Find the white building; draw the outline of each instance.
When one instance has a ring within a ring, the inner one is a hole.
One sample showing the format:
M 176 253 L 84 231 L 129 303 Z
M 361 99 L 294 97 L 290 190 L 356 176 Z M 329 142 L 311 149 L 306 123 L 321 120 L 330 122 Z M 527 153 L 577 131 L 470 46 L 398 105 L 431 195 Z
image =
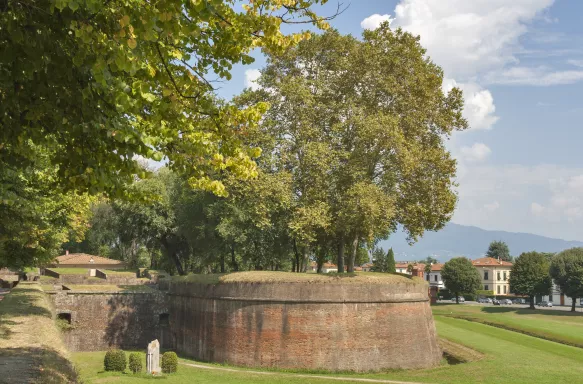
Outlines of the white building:
M 568 306 L 572 306 L 572 299 L 562 294 L 558 286 L 553 282 L 551 293 L 550 295 L 546 295 L 541 297 L 535 297 L 535 304 L 541 301 L 545 301 L 552 302 L 554 306 L 562 306 L 560 305 Z M 575 303 L 578 308 L 583 302 L 583 298 L 578 302 Z
M 441 274 L 441 270 L 444 264 L 438 263 L 431 265 L 431 272 L 429 273 L 425 273 L 426 275 L 426 279 L 428 282 L 430 286 L 435 286 L 439 288 L 444 290 L 445 286 L 443 282 Z

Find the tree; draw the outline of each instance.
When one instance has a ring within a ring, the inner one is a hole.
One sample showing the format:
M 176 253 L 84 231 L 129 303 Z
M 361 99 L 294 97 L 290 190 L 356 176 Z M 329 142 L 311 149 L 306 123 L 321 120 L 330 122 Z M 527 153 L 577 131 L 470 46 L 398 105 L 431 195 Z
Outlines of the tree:
M 463 102 L 460 90 L 455 88 L 446 95 L 442 92 L 443 74 L 440 68 L 429 60 L 416 37 L 399 29 L 393 32 L 387 22 L 378 29 L 364 32 L 363 41 L 331 31 L 315 36 L 280 54 L 271 54 L 259 80 L 262 88 L 256 91 L 246 90 L 237 100 L 238 105 L 245 107 L 267 101 L 270 107 L 256 131 L 272 138 L 263 149 L 272 173 L 287 169 L 292 175 L 293 206 L 303 209 L 317 206 L 318 227 L 316 232 L 325 232 L 334 239 L 340 273 L 348 247 L 347 270 L 352 273 L 359 245 L 386 237 L 402 223 L 412 242 L 426 231 L 439 229 L 451 218 L 456 200 L 454 190 L 455 161 L 445 148 L 444 141 L 453 131 L 467 128 L 467 123 L 461 116 Z
M 515 260 L 509 277 L 510 291 L 515 294 L 526 295 L 530 296 L 530 308 L 535 310 L 535 295 L 548 295 L 552 285 L 551 278 L 549 274 L 549 262 L 545 254 L 537 252 L 527 252 L 522 254 Z
M 437 264 L 438 262 L 438 260 L 436 258 L 429 256 L 424 259 L 420 260 L 419 259 L 419 263 L 428 264 Z
M 583 248 L 572 248 L 559 253 L 552 258 L 550 269 L 550 274 L 556 285 L 560 288 L 561 292 L 572 299 L 572 306 L 571 311 L 575 313 L 576 301 L 577 298 L 583 297 Z
M 428 279 L 430 278 L 428 277 L 431 272 L 432 268 L 432 264 L 428 263 L 426 265 L 425 263 L 424 272 L 425 272 Z
M 454 293 L 456 298 L 456 303 L 459 303 L 459 295 L 464 293 L 473 294 L 482 287 L 479 273 L 470 260 L 464 257 L 458 257 L 450 260 L 444 264 L 441 272 L 444 283 L 447 289 Z
M 490 257 L 504 261 L 512 262 L 513 258 L 510 254 L 509 249 L 506 243 L 502 241 L 494 241 L 490 243 L 486 256 Z
M 387 253 L 387 272 L 391 273 L 395 273 L 396 271 L 396 266 L 393 249 L 391 248 L 390 248 Z
M 24 169 L 34 160 L 34 154 L 27 151 L 28 141 L 51 152 L 51 163 L 57 166 L 57 182 L 62 188 L 95 193 L 102 191 L 119 194 L 135 175 L 144 173 L 135 160 L 140 157 L 157 161 L 166 158 L 169 166 L 186 174 L 192 186 L 225 194 L 224 186 L 216 177 L 227 171 L 242 178 L 251 178 L 257 173 L 252 159 L 260 155 L 260 149 L 242 146 L 241 136 L 259 121 L 267 106 L 264 102 L 242 110 L 215 98 L 212 74 L 228 80 L 233 64 L 254 62 L 249 52 L 257 47 L 271 53 L 282 52 L 310 34 L 306 32 L 284 35 L 279 27 L 286 23 L 311 23 L 320 28 L 328 28 L 325 19 L 315 15 L 310 6 L 326 0 L 257 0 L 240 7 L 231 1 L 219 0 L 189 1 L 185 0 L 152 2 L 142 0 L 114 1 L 40 0 L 32 3 L 25 1 L 0 1 L 0 94 L 0 165 Z

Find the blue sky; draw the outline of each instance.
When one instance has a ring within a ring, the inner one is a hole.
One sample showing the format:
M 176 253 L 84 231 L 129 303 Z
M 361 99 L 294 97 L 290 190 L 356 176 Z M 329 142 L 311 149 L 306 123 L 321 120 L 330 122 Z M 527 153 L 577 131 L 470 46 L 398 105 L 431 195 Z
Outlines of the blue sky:
M 583 158 L 579 150 L 583 137 L 580 121 L 583 117 L 583 26 L 579 18 L 583 10 L 583 2 L 571 0 L 351 0 L 347 10 L 330 23 L 342 33 L 359 36 L 365 28 L 375 28 L 381 20 L 391 19 L 391 27 L 399 26 L 421 37 L 421 43 L 427 48 L 429 56 L 445 70 L 444 91 L 454 84 L 463 89 L 466 102 L 465 114 L 472 126 L 468 131 L 456 134 L 447 146 L 458 160 L 459 203 L 452 222 L 490 229 L 526 232 L 567 239 L 583 240 Z M 265 64 L 260 52 L 255 52 L 256 62 L 247 66 L 238 65 L 233 70 L 233 79 L 223 84 L 218 93 L 226 99 L 242 90 Z M 323 15 L 333 13 L 338 3 L 333 0 L 318 10 Z

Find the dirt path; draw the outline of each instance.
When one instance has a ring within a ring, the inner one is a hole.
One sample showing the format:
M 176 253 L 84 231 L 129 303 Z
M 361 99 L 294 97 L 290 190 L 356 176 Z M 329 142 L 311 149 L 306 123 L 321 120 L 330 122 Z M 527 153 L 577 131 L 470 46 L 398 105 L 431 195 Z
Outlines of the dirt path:
M 310 379 L 321 379 L 341 381 L 351 382 L 368 383 L 400 384 L 424 384 L 426 383 L 411 382 L 365 378 L 360 378 L 344 376 L 328 376 L 313 374 L 299 374 L 285 373 L 266 371 L 258 371 L 229 368 L 190 363 L 178 362 L 182 365 L 188 366 L 201 369 L 206 369 L 223 371 L 227 372 L 242 373 L 268 375 L 283 377 L 303 378 Z

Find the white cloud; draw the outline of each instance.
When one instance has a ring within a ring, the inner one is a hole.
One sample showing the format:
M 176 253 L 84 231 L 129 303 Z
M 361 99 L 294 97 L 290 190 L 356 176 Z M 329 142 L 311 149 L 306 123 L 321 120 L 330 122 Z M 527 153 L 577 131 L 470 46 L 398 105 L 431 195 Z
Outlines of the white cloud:
M 583 60 L 579 60 L 571 59 L 566 62 L 569 64 L 578 67 L 583 67 Z
M 491 153 L 491 149 L 486 145 L 482 143 L 474 143 L 471 147 L 463 146 L 460 150 L 461 155 L 463 160 L 470 162 L 477 162 L 484 161 Z
M 457 87 L 462 90 L 464 98 L 464 107 L 463 116 L 467 119 L 471 129 L 491 129 L 494 124 L 499 120 L 499 116 L 495 116 L 495 107 L 493 98 L 489 90 L 482 89 L 477 83 L 458 83 L 454 80 L 445 78 L 443 86 L 445 92 L 449 92 L 453 87 Z
M 457 0 L 401 0 L 395 9 L 395 19 L 393 24 L 421 37 L 421 44 L 426 48 L 433 61 L 442 66 L 448 76 L 463 79 L 519 62 L 514 52 L 520 47 L 519 38 L 526 33 L 528 24 L 535 20 L 542 12 L 553 4 L 554 0 L 499 0 L 479 1 Z
M 378 14 L 374 14 L 364 19 L 360 24 L 361 28 L 371 30 L 377 29 L 383 22 L 387 21 L 391 24 L 392 18 L 387 14 L 382 15 Z
M 489 203 L 484 205 L 484 208 L 488 211 L 492 212 L 497 210 L 500 206 L 499 202 L 497 201 L 493 201 L 495 202 Z
M 485 82 L 496 84 L 519 85 L 546 86 L 570 84 L 583 80 L 583 70 L 554 71 L 547 67 L 542 66 L 536 67 L 515 66 L 507 69 L 489 73 L 485 78 Z
M 545 211 L 545 207 L 540 204 L 533 202 L 531 205 L 531 212 L 536 216 L 541 216 L 544 212 Z
M 257 81 L 261 75 L 260 71 L 257 69 L 249 69 L 245 71 L 245 86 L 250 88 L 255 91 L 259 89 L 260 87 Z

